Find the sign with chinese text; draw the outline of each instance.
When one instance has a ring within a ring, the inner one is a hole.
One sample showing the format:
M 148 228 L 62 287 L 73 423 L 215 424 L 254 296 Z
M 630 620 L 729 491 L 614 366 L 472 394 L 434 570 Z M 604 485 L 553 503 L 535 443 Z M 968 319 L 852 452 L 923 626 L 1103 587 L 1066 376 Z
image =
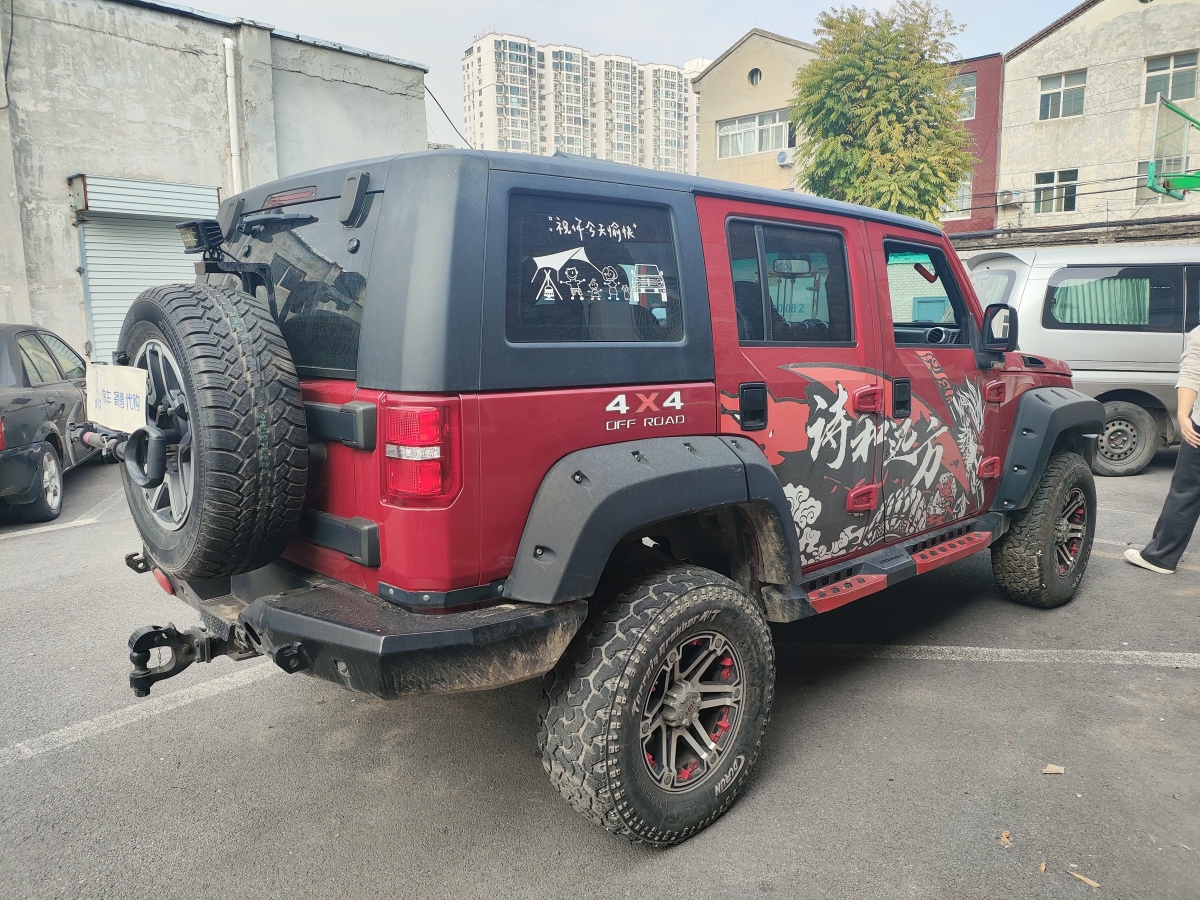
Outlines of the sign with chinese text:
M 147 423 L 145 410 L 147 383 L 146 370 L 130 366 L 89 365 L 87 371 L 87 388 L 88 420 L 118 432 L 130 433 Z

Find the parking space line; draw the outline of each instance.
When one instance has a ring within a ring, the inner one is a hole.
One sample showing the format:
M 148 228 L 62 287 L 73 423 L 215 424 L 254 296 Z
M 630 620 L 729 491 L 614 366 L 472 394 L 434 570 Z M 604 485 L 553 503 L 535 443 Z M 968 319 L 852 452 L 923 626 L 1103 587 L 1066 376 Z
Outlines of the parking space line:
M 0 535 L 0 541 L 40 535 L 46 533 L 94 524 L 99 520 L 95 518 L 82 518 L 67 522 L 48 525 Z
M 125 708 L 30 739 L 12 744 L 0 750 L 0 767 L 66 748 L 83 741 L 255 682 L 280 673 L 280 669 L 267 660 L 257 663 L 250 663 L 234 672 L 164 695 L 141 700 Z
M 1017 663 L 1061 663 L 1096 665 L 1144 666 L 1166 668 L 1200 669 L 1200 653 L 1184 653 L 1124 650 L 1118 651 L 1096 650 L 994 648 L 966 646 L 818 644 L 779 642 L 779 647 L 797 655 L 823 658 L 901 659 L 918 660 Z

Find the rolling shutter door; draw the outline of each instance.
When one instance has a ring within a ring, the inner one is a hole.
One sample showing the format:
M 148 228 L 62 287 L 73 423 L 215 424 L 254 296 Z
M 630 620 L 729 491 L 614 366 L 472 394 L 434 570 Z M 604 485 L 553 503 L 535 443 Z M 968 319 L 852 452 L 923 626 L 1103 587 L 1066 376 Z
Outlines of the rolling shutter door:
M 126 312 L 136 296 L 149 287 L 170 283 L 192 283 L 195 279 L 195 257 L 184 254 L 176 222 L 216 217 L 219 191 L 207 186 L 82 175 L 71 178 L 72 205 L 80 216 L 86 307 L 94 362 L 111 362 Z
M 89 314 L 92 342 L 92 360 L 99 362 L 111 362 L 125 316 L 133 300 L 145 289 L 165 283 L 189 283 L 195 280 L 194 257 L 185 255 L 179 233 L 173 222 L 132 217 L 110 217 L 90 216 L 82 226 Z

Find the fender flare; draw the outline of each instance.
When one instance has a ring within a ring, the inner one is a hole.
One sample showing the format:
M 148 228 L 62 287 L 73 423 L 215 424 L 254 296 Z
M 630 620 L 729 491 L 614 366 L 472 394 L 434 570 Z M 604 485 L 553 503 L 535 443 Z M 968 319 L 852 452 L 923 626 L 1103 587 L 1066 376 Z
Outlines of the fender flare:
M 1029 504 L 1054 449 L 1064 435 L 1076 437 L 1082 441 L 1088 464 L 1093 463 L 1097 439 L 1103 429 L 1105 416 L 1103 404 L 1073 389 L 1054 387 L 1031 389 L 1020 395 L 1002 475 L 990 509 L 999 512 L 1010 512 L 1023 509 Z
M 650 439 L 595 447 L 570 453 L 551 468 L 543 480 L 530 511 L 510 576 L 506 579 L 503 594 L 508 599 L 554 605 L 594 594 L 611 554 L 621 540 L 636 529 L 679 516 L 719 508 L 742 507 L 764 561 L 759 566 L 763 580 L 788 585 L 800 582 L 800 551 L 788 501 L 766 457 L 754 442 L 740 437 L 700 436 Z

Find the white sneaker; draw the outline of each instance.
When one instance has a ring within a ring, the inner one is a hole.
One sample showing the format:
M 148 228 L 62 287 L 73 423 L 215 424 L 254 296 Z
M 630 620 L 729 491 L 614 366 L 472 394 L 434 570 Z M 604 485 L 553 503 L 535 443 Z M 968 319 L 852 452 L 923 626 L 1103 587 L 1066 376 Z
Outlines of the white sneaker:
M 1144 559 L 1138 549 L 1130 548 L 1125 551 L 1124 556 L 1125 560 L 1131 564 L 1150 571 L 1160 574 L 1173 574 L 1174 570 L 1160 567 L 1153 564 Z

